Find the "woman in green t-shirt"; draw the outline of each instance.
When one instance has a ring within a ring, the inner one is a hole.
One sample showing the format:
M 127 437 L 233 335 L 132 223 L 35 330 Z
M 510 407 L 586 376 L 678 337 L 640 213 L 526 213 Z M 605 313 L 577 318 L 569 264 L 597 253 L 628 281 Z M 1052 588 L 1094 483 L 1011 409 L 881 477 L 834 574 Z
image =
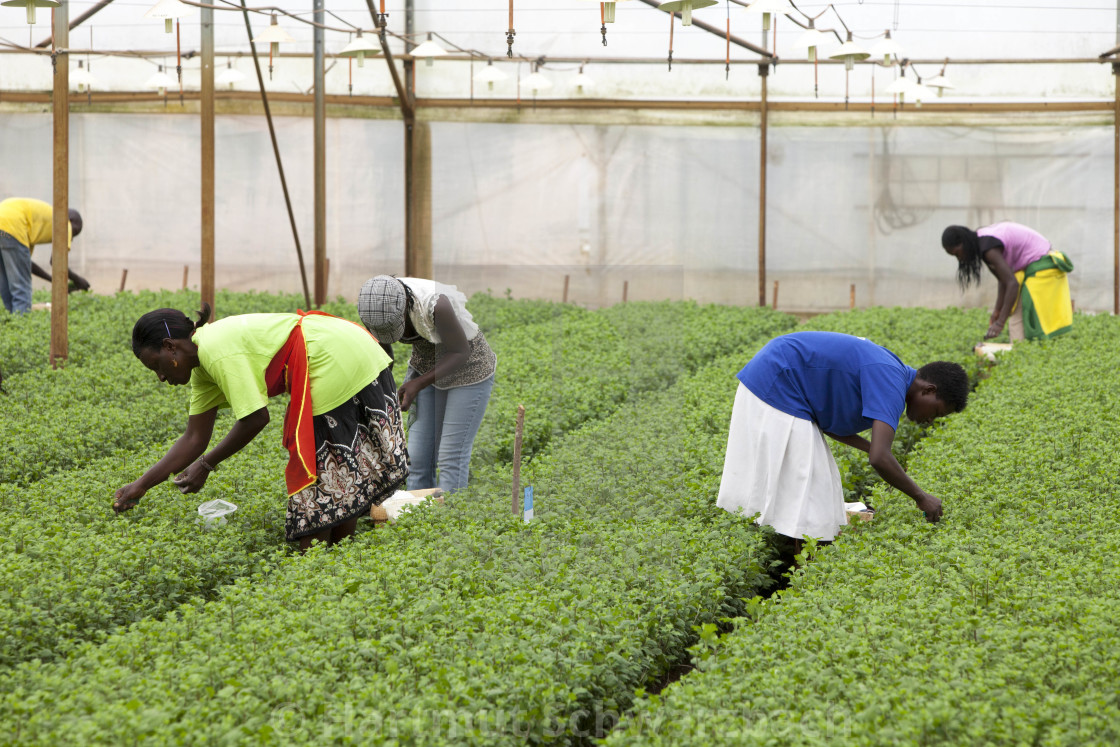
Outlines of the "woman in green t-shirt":
M 187 429 L 165 456 L 135 481 L 117 490 L 113 506 L 117 512 L 133 509 L 145 492 L 177 472 L 174 482 L 183 493 L 197 493 L 218 465 L 248 444 L 269 422 L 267 398 L 286 392 L 292 394 L 282 438 L 291 455 L 285 473 L 288 496 L 286 539 L 299 542 L 302 551 L 316 540 L 331 544 L 354 533 L 357 518 L 394 493 L 408 475 L 408 458 L 390 357 L 361 325 L 319 312 L 239 315 L 208 323 L 211 311 L 205 303 L 196 324 L 176 309 L 161 309 L 144 314 L 133 328 L 132 351 L 143 364 L 170 385 L 191 384 L 191 399 Z M 230 407 L 237 420 L 227 435 L 208 452 L 218 407 Z

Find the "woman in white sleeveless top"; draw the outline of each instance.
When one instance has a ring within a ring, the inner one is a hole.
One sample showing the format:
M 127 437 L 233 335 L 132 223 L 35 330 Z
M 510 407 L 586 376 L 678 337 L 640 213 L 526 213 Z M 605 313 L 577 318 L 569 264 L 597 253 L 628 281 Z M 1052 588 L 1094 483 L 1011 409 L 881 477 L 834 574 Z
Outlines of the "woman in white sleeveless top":
M 440 488 L 449 493 L 467 486 L 472 448 L 494 384 L 496 357 L 466 307 L 466 296 L 453 286 L 426 279 L 379 275 L 365 282 L 359 294 L 358 309 L 363 323 L 385 348 L 396 342 L 413 345 L 408 370 L 397 396 L 403 409 L 409 411 L 408 447 L 411 463 L 408 489 Z

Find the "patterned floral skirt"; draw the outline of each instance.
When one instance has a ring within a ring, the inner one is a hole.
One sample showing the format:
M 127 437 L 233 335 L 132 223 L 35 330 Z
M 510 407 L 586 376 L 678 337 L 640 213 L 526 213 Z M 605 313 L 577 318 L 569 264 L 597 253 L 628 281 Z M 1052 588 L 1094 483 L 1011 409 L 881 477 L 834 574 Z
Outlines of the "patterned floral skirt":
M 390 497 L 409 475 L 409 462 L 396 390 L 391 368 L 387 368 L 371 383 L 343 405 L 313 418 L 318 479 L 315 484 L 289 498 L 286 519 L 286 538 L 290 541 L 328 529 L 369 512 L 371 507 Z

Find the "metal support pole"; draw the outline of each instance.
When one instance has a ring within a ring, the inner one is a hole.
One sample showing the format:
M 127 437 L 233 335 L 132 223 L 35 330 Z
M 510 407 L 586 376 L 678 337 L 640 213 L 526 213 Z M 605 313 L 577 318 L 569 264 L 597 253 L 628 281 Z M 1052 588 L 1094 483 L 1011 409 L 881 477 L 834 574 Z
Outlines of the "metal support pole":
M 366 0 L 372 18 L 380 30 L 379 37 L 384 57 L 387 64 L 397 93 L 405 128 L 405 262 L 406 274 L 410 274 L 417 263 L 413 257 L 412 239 L 413 221 L 411 203 L 413 188 L 412 164 L 413 160 L 413 131 L 415 123 L 415 96 L 402 82 L 397 70 L 384 28 L 381 24 L 381 18 L 374 9 L 373 0 Z M 412 48 L 406 38 L 406 52 Z M 417 272 L 416 276 L 424 277 L 428 275 Z M 406 72 L 410 69 L 406 60 Z
M 50 359 L 53 367 L 68 357 L 68 317 L 69 183 L 69 90 L 68 59 L 69 33 L 68 16 L 69 0 L 64 0 L 52 13 L 55 46 L 52 55 L 53 69 L 53 199 L 52 242 L 52 289 Z
M 769 68 L 769 62 L 759 62 L 758 67 L 761 83 L 760 116 L 760 146 L 758 244 L 758 275 L 759 307 L 766 307 L 766 219 L 767 197 L 767 138 L 768 130 L 767 87 Z
M 325 98 L 324 29 L 317 24 L 313 30 L 314 134 L 314 298 L 316 307 L 326 302 L 326 235 Z M 325 21 L 324 0 L 313 0 L 315 23 L 320 25 Z
M 405 0 L 405 36 L 404 40 L 406 53 L 410 53 L 412 49 L 416 46 L 413 42 L 414 28 L 414 0 Z M 405 61 L 405 88 L 410 94 L 415 95 L 415 68 L 410 59 Z
M 431 141 L 429 124 L 416 121 L 415 100 L 416 72 L 415 61 L 409 58 L 404 60 L 405 85 L 404 90 L 411 103 L 405 114 L 405 217 L 406 225 L 405 248 L 405 270 L 407 275 L 415 277 L 433 277 L 431 246 Z M 405 0 L 405 51 L 410 52 L 415 46 L 412 41 L 414 32 L 414 0 Z
M 311 297 L 308 286 L 306 271 L 299 235 L 296 226 L 293 208 L 287 184 L 264 81 L 256 46 L 252 41 L 253 35 L 245 0 L 241 0 L 243 15 L 262 102 L 268 125 L 270 137 L 278 170 L 296 250 L 305 301 L 309 308 L 312 304 Z
M 1114 85 L 1114 314 L 1120 315 L 1120 62 L 1113 63 Z
M 201 243 L 200 256 L 201 270 L 200 289 L 202 302 L 215 308 L 215 128 L 214 79 L 214 28 L 213 9 L 204 7 L 201 11 L 201 84 L 200 117 L 201 133 Z

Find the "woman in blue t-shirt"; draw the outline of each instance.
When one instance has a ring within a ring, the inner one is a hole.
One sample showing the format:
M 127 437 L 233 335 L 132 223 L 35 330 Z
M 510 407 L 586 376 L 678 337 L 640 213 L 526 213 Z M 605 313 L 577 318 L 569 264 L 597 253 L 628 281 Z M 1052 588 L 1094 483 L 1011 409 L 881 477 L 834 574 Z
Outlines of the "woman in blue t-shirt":
M 892 352 L 863 338 L 831 332 L 798 332 L 774 338 L 740 371 L 718 501 L 720 508 L 749 515 L 760 514 L 756 522 L 773 527 L 778 533 L 797 540 L 807 536 L 830 542 L 846 522 L 842 482 L 824 435 L 868 453 L 870 464 L 886 482 L 912 497 L 931 523 L 941 519 L 941 500 L 919 488 L 892 455 L 891 446 L 903 410 L 912 421 L 923 423 L 965 409 L 970 381 L 959 363 L 933 362 L 916 370 L 902 363 Z M 871 429 L 871 441 L 858 434 Z

